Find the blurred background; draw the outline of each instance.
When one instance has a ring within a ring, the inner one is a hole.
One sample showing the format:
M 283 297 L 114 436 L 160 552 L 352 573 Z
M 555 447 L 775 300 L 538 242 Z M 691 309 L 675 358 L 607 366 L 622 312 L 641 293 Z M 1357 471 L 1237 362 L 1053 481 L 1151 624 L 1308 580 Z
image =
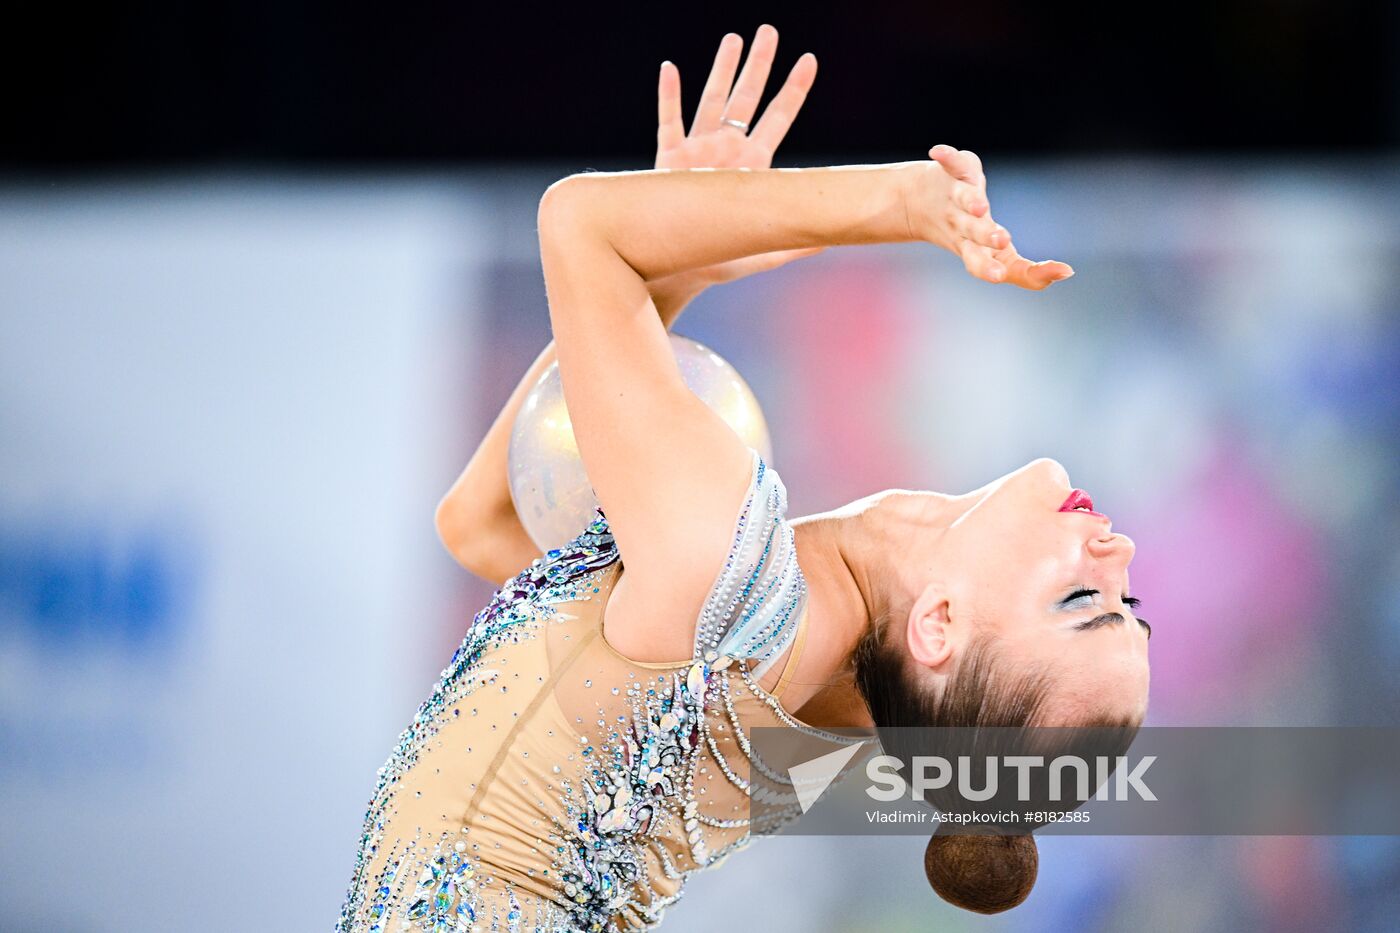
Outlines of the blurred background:
M 1155 631 L 1150 724 L 1395 724 L 1400 708 L 1400 10 L 1395 3 L 1231 1 L 1107 12 L 1031 3 L 567 8 L 488 12 L 473 4 L 153 3 L 26 11 L 9 32 L 7 120 L 0 144 L 0 927 L 8 931 L 329 930 L 340 908 L 375 772 L 490 592 L 438 547 L 432 512 L 549 333 L 533 220 L 543 187 L 571 171 L 651 167 L 658 63 L 678 62 L 688 120 L 721 35 L 774 22 L 782 37 L 770 94 L 801 51 L 816 52 L 821 72 L 777 166 L 919 159 L 937 141 L 980 152 L 996 211 L 1026 256 L 1070 261 L 1077 277 L 1040 295 L 975 282 L 954 258 L 915 247 L 840 249 L 701 296 L 674 328 L 716 349 L 745 375 L 764 407 L 794 518 L 894 486 L 966 492 L 1039 456 L 1054 456 L 1138 544 L 1132 584 Z M 1040 884 L 1024 907 L 994 919 L 957 912 L 932 895 L 921 872 L 922 838 L 770 838 L 691 885 L 662 928 L 683 933 L 735 916 L 767 930 L 1392 930 L 1400 903 L 1400 840 L 1392 838 L 1044 838 Z

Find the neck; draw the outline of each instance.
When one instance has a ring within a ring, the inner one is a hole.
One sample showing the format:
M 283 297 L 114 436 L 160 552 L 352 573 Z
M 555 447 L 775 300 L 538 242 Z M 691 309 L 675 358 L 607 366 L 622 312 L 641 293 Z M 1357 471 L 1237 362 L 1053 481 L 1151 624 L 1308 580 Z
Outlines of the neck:
M 931 554 L 930 542 L 957 517 L 960 499 L 931 492 L 887 490 L 832 511 L 793 520 L 798 561 L 808 585 L 808 635 L 790 686 L 784 689 L 783 705 L 801 720 L 819 727 L 873 727 L 869 711 L 854 682 L 854 651 L 871 628 L 884 615 L 907 611 L 930 569 L 923 555 Z

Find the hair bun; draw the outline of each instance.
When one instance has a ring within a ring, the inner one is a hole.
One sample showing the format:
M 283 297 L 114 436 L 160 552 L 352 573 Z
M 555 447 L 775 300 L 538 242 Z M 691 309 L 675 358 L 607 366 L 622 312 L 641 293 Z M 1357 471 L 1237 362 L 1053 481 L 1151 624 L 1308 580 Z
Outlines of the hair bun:
M 936 834 L 930 839 L 925 855 L 926 874 L 933 889 L 945 901 L 964 909 L 987 914 L 1002 912 L 1021 904 L 1032 890 L 1038 873 L 1038 853 L 1035 841 L 1030 835 L 1006 835 Z

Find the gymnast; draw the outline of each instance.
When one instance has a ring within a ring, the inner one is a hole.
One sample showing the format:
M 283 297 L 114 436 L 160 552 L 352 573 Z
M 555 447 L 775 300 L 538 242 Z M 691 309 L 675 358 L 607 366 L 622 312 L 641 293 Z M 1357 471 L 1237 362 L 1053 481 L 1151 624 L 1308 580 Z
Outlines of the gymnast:
M 1065 263 L 1023 259 L 992 215 L 979 157 L 946 145 L 933 146 L 926 159 L 886 164 L 772 170 L 771 158 L 805 100 L 817 72 L 814 55 L 802 55 L 756 125 L 751 126 L 776 51 L 777 31 L 763 25 L 737 78 L 743 41 L 732 33 L 723 39 L 688 133 L 682 123 L 678 70 L 660 66 L 657 167 L 648 171 L 576 173 L 549 186 L 538 206 L 538 231 L 554 341 L 535 361 L 437 511 L 437 530 L 457 560 L 498 586 L 378 774 L 337 930 L 586 931 L 645 929 L 659 923 L 691 874 L 722 862 L 758 835 L 748 795 L 759 761 L 747 737 L 755 727 L 790 728 L 837 748 L 880 726 L 1139 725 L 1146 711 L 1148 679 L 1147 625 L 1136 617 L 1126 574 L 1135 549 L 1052 459 L 1040 459 L 965 494 L 886 489 L 826 513 L 790 519 L 782 478 L 683 383 L 666 332 L 688 301 L 705 289 L 836 246 L 914 241 L 953 252 L 975 278 L 1039 291 L 1072 275 Z M 513 513 L 505 469 L 510 428 L 524 395 L 555 357 L 580 454 L 601 507 L 571 541 L 540 554 Z M 938 835 L 927 848 L 927 875 L 943 898 L 988 913 L 1019 904 L 1033 884 L 1036 859 L 1032 836 Z

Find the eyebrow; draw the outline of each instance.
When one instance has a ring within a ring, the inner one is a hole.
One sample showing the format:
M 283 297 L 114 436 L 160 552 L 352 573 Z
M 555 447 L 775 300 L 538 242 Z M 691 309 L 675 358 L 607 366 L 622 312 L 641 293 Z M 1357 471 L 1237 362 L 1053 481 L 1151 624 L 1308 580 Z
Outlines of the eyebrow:
M 1126 619 L 1123 615 L 1117 612 L 1108 612 L 1078 623 L 1074 626 L 1074 630 L 1080 631 L 1097 629 L 1107 625 L 1125 623 Z M 1149 640 L 1151 636 L 1151 628 L 1145 620 L 1138 619 L 1140 626 L 1146 630 Z
M 1094 617 L 1078 623 L 1074 626 L 1075 630 L 1090 630 L 1099 628 L 1107 625 L 1125 623 L 1126 619 L 1121 613 L 1115 612 L 1108 612 Z
M 1108 612 L 1077 623 L 1072 628 L 1077 631 L 1093 630 L 1112 624 L 1127 623 L 1125 616 L 1117 612 Z M 1068 603 L 1081 596 L 1090 594 L 1096 591 L 1081 587 L 1060 601 L 1057 606 L 1062 610 L 1066 608 Z M 1139 623 L 1147 632 L 1149 639 L 1151 636 L 1151 627 L 1145 620 L 1138 618 Z

